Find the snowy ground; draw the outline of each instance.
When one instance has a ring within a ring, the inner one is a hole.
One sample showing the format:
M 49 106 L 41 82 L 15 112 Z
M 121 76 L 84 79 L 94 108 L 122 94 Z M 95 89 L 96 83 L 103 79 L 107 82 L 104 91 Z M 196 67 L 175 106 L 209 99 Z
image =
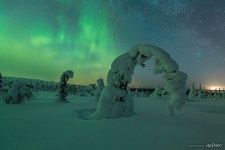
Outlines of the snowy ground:
M 92 97 L 82 97 L 70 96 L 70 103 L 66 104 L 58 103 L 54 103 L 55 93 L 46 92 L 37 94 L 35 100 L 19 105 L 7 105 L 0 102 L 0 150 L 192 150 L 212 149 L 207 147 L 196 148 L 198 146 L 215 143 L 219 144 L 223 144 L 222 147 L 212 148 L 215 150 L 225 150 L 225 100 L 205 100 L 198 102 L 190 102 L 186 104 L 183 110 L 173 117 L 167 115 L 165 99 L 135 98 L 136 103 L 135 108 L 136 115 L 128 118 L 97 120 L 83 120 L 78 118 L 77 111 L 84 109 L 95 109 L 96 103 Z M 195 147 L 191 146 L 196 143 Z

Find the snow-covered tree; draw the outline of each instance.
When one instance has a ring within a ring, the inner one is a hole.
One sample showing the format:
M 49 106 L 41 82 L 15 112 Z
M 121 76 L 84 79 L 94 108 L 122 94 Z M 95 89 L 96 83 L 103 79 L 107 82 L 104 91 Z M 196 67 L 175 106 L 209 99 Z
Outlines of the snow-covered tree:
M 213 97 L 213 93 L 212 90 L 209 90 L 207 97 L 208 98 L 212 98 Z
M 87 95 L 90 96 L 95 96 L 96 84 L 90 84 L 87 88 Z
M 138 89 L 135 89 L 135 97 L 139 97 L 139 94 Z
M 28 85 L 22 82 L 15 82 L 9 90 L 8 94 L 4 97 L 4 101 L 8 104 L 20 104 L 24 102 L 26 100 L 30 100 L 32 96 L 33 96 L 31 90 L 26 86 Z
M 84 87 L 79 86 L 77 90 L 77 95 L 80 96 L 86 96 L 86 89 L 85 91 Z
M 58 101 L 61 102 L 68 102 L 67 97 L 66 99 L 67 95 L 67 83 L 70 78 L 73 78 L 73 73 L 74 75 L 73 71 L 69 70 L 64 72 L 63 73 L 60 78 L 59 87 L 60 89 L 58 93 L 59 97 Z
M 197 96 L 196 95 L 195 83 L 192 83 L 192 85 L 190 89 L 190 91 L 188 95 L 188 98 L 192 100 L 193 99 Z
M 201 84 L 200 83 L 199 88 L 197 92 L 197 97 L 195 98 L 199 99 L 202 99 L 206 97 L 205 92 L 203 89 Z
M 145 91 L 143 89 L 141 92 L 141 97 L 145 97 Z
M 217 98 L 222 98 L 222 92 L 220 88 L 219 89 L 217 92 Z
M 145 93 L 145 97 L 149 97 L 150 95 L 150 91 L 148 89 Z
M 73 83 L 71 86 L 71 93 L 75 95 L 77 91 L 76 92 L 76 87 Z
M 162 98 L 167 97 L 167 92 L 163 89 L 161 93 L 161 97 L 164 97 Z
M 170 115 L 173 115 L 175 108 L 180 110 L 186 100 L 186 92 L 185 87 L 186 83 L 187 75 L 179 70 L 179 68 L 177 64 L 174 60 L 170 58 L 169 54 L 162 49 L 158 47 L 152 45 L 146 44 L 142 44 L 136 46 L 129 51 L 121 55 L 114 60 L 108 73 L 107 78 L 107 85 L 103 90 L 100 97 L 98 104 L 97 109 L 90 117 L 95 119 L 110 118 L 115 118 L 125 116 L 129 116 L 133 114 L 134 106 L 134 101 L 128 93 L 127 88 L 128 84 L 132 82 L 132 76 L 134 72 L 136 65 L 145 66 L 144 62 L 153 57 L 155 61 L 155 74 L 163 73 L 166 80 L 165 90 L 169 93 L 169 101 L 168 108 Z
M 98 79 L 97 82 L 97 88 L 95 92 L 95 99 L 98 101 L 100 97 L 102 91 L 104 87 L 104 80 L 102 79 Z
M 217 98 L 217 90 L 216 88 L 213 92 L 213 98 Z
M 225 98 L 225 90 L 223 88 L 222 93 L 222 98 Z
M 197 95 L 197 99 L 201 99 L 204 98 L 205 94 L 204 96 L 204 92 L 201 88 L 201 90 L 198 90 Z
M 162 91 L 160 87 L 158 85 L 158 88 L 157 86 L 151 95 L 151 97 L 158 98 L 162 96 Z

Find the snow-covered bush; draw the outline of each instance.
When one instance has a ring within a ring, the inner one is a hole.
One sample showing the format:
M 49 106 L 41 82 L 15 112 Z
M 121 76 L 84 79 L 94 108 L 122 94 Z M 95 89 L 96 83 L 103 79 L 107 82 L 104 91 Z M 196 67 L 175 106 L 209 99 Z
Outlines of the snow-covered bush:
M 102 91 L 104 87 L 104 80 L 102 79 L 98 79 L 97 82 L 97 88 L 95 92 L 95 100 L 98 101 L 100 97 Z
M 146 44 L 142 44 L 136 46 L 129 51 L 117 57 L 113 62 L 107 76 L 107 86 L 105 86 L 100 96 L 98 104 L 97 109 L 90 117 L 95 119 L 110 118 L 114 118 L 126 116 L 129 116 L 133 114 L 134 106 L 134 101 L 128 93 L 127 87 L 129 83 L 131 83 L 135 67 L 139 64 L 143 67 L 146 65 L 143 63 L 152 57 L 154 57 L 155 62 L 155 73 L 163 73 L 166 80 L 165 90 L 169 93 L 169 102 L 168 107 L 170 115 L 173 115 L 175 108 L 180 109 L 186 101 L 186 92 L 185 87 L 186 83 L 187 75 L 179 70 L 179 68 L 177 64 L 174 60 L 170 58 L 169 54 L 162 49 L 158 47 L 152 45 Z
M 7 95 L 4 96 L 4 99 L 5 103 L 10 104 L 19 104 L 24 103 L 25 100 L 30 100 L 32 97 L 33 96 L 31 91 L 28 87 L 27 84 L 26 84 L 22 82 L 15 82 L 9 90 L 7 94 Z
M 60 78 L 59 87 L 60 89 L 58 93 L 59 99 L 58 101 L 61 102 L 68 102 L 67 98 L 66 100 L 67 94 L 67 83 L 70 78 L 73 78 L 73 71 L 69 70 L 64 72 L 63 73 Z
M 162 96 L 162 91 L 160 87 L 156 87 L 152 94 L 151 93 L 151 97 L 158 98 Z

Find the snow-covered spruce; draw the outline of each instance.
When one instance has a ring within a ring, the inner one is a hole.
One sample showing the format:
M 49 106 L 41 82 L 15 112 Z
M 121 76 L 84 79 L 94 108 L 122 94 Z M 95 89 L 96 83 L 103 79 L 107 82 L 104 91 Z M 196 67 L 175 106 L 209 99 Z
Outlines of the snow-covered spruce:
M 163 89 L 161 92 L 162 95 L 160 96 L 163 98 L 167 97 L 167 92 Z
M 139 96 L 138 89 L 135 89 L 135 97 L 138 97 Z
M 95 100 L 98 101 L 100 97 L 102 91 L 104 87 L 104 80 L 102 79 L 98 79 L 97 82 L 97 88 L 95 92 Z
M 73 73 L 74 75 L 73 71 L 69 70 L 64 72 L 63 73 L 60 78 L 59 87 L 60 89 L 58 93 L 59 98 L 58 101 L 61 102 L 68 102 L 67 97 L 66 99 L 67 95 L 67 83 L 70 78 L 73 78 Z
M 151 93 L 151 97 L 157 98 L 162 96 L 162 91 L 160 87 L 156 87 L 152 94 Z
M 220 88 L 219 89 L 217 92 L 217 97 L 215 98 L 222 98 L 222 92 Z
M 225 97 L 225 90 L 223 88 L 222 95 L 223 100 Z
M 218 93 L 216 88 L 213 93 L 213 98 L 217 98 L 217 93 Z
M 86 89 L 87 96 L 91 96 L 90 97 L 95 95 L 96 85 L 97 84 L 89 84 L 89 85 Z
M 30 100 L 32 96 L 33 96 L 31 91 L 28 87 L 27 84 L 26 84 L 22 82 L 15 82 L 9 90 L 8 94 L 4 97 L 4 99 L 5 103 L 10 104 L 19 104 L 24 103 L 25 100 Z
M 192 87 L 190 89 L 190 93 L 189 91 L 188 97 L 191 101 L 192 100 L 196 97 L 196 94 L 195 83 L 192 83 Z
M 123 117 L 132 115 L 134 110 L 134 101 L 129 95 L 127 89 L 128 84 L 131 83 L 134 70 L 137 64 L 141 65 L 143 67 L 145 66 L 144 62 L 153 57 L 155 64 L 155 68 L 154 72 L 155 74 L 159 73 L 163 73 L 166 80 L 165 90 L 169 93 L 169 98 L 168 109 L 170 115 L 174 115 L 175 108 L 181 109 L 186 100 L 186 91 L 185 87 L 186 83 L 187 75 L 179 70 L 179 68 L 177 64 L 174 60 L 170 58 L 169 54 L 162 49 L 158 47 L 148 44 L 141 44 L 137 45 L 129 51 L 117 57 L 113 62 L 107 76 L 107 85 L 103 90 L 100 97 L 96 111 L 89 117 L 95 119 L 112 118 Z
M 207 96 L 207 98 L 213 98 L 213 93 L 210 89 Z
M 197 93 L 197 99 L 201 99 L 206 98 L 204 87 L 203 89 L 201 83 L 199 86 L 199 89 Z

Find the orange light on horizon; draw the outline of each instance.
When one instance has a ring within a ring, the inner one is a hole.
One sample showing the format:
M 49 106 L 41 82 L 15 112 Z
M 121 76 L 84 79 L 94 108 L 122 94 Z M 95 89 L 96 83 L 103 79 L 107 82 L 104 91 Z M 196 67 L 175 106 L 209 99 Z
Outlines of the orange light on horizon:
M 220 86 L 207 86 L 209 90 L 220 90 L 218 89 L 222 90 L 225 89 L 224 87 Z

